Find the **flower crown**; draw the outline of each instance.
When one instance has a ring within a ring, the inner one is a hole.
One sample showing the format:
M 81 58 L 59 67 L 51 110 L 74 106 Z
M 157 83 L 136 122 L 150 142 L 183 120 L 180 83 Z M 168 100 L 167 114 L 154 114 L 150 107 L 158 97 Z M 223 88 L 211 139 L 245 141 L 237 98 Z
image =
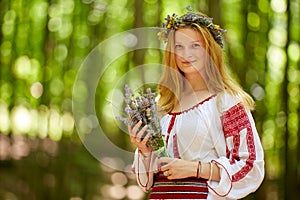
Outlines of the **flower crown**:
M 223 43 L 223 39 L 222 34 L 227 31 L 223 29 L 218 25 L 212 23 L 213 18 L 209 18 L 204 16 L 202 16 L 193 12 L 190 6 L 187 7 L 188 13 L 182 16 L 183 17 L 179 17 L 174 13 L 172 16 L 168 15 L 166 19 L 165 17 L 166 22 L 162 24 L 163 30 L 157 34 L 160 40 L 167 41 L 168 35 L 171 30 L 176 30 L 178 29 L 180 24 L 185 24 L 189 25 L 193 23 L 206 27 L 210 32 L 214 38 L 217 43 L 223 48 L 224 44 Z

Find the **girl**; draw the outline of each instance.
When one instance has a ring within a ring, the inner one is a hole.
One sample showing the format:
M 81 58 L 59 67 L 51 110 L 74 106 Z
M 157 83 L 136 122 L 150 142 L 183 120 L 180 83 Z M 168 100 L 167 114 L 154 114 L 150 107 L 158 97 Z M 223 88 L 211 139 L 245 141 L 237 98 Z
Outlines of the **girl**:
M 254 108 L 254 101 L 228 74 L 223 59 L 222 50 L 223 44 L 222 39 L 223 29 L 212 23 L 212 19 L 200 13 L 196 13 L 189 10 L 185 15 L 178 17 L 174 14 L 168 17 L 163 31 L 158 36 L 167 42 L 164 60 L 165 69 L 159 84 L 160 98 L 158 102 L 161 111 L 165 113 L 161 118 L 162 134 L 165 135 L 167 148 L 170 157 L 158 158 L 146 144 L 150 136 L 149 132 L 145 138 L 141 138 L 147 130 L 147 125 L 140 129 L 141 122 L 137 123 L 134 127 L 128 126 L 132 143 L 137 146 L 133 168 L 139 185 L 146 191 L 150 191 L 150 199 L 239 199 L 258 189 L 264 177 L 264 162 L 262 146 L 250 111 Z

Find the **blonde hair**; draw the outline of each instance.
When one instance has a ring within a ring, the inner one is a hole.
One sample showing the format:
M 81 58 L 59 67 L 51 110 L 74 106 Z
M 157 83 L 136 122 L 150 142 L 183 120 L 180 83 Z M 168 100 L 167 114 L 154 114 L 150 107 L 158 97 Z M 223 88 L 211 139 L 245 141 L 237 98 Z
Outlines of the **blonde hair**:
M 218 103 L 221 96 L 225 91 L 226 92 L 239 98 L 245 107 L 251 110 L 254 109 L 254 101 L 250 95 L 244 91 L 236 81 L 230 76 L 224 61 L 222 48 L 220 46 L 215 40 L 210 32 L 207 28 L 194 23 L 187 25 L 183 23 L 177 29 L 186 28 L 191 28 L 201 34 L 203 38 L 205 43 L 206 57 L 206 61 L 207 65 L 205 68 L 205 72 L 204 79 L 209 80 L 207 83 L 210 90 L 217 94 Z M 160 94 L 160 98 L 158 102 L 160 109 L 168 113 L 172 111 L 179 100 L 182 91 L 183 85 L 183 75 L 178 68 L 175 61 L 175 56 L 174 51 L 175 47 L 175 30 L 171 30 L 169 33 L 163 63 L 166 66 L 163 72 L 163 74 L 158 85 L 158 87 Z M 196 13 L 203 16 L 206 16 L 201 13 Z

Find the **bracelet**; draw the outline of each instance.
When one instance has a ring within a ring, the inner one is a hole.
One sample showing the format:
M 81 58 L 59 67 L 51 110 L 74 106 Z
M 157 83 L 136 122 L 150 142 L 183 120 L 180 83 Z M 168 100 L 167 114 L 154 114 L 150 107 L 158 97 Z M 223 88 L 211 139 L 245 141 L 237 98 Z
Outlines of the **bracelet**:
M 210 166 L 210 175 L 208 181 L 210 182 L 212 178 L 213 168 L 213 163 L 211 162 L 209 162 Z
M 202 162 L 198 161 L 197 169 L 196 178 L 198 178 L 199 174 L 199 169 L 201 165 L 201 163 Z
M 142 156 L 143 161 L 144 160 L 147 159 L 151 157 L 151 153 L 150 153 L 147 155 L 143 154 L 142 151 L 139 150 L 139 152 Z
M 202 170 L 202 165 L 201 161 L 199 161 L 200 165 L 200 170 L 198 178 L 201 178 Z
M 202 170 L 202 165 L 201 161 L 198 161 L 197 171 L 196 178 L 201 178 Z
M 142 156 L 145 158 L 143 159 L 147 159 L 150 158 L 151 154 L 146 155 L 142 153 Z

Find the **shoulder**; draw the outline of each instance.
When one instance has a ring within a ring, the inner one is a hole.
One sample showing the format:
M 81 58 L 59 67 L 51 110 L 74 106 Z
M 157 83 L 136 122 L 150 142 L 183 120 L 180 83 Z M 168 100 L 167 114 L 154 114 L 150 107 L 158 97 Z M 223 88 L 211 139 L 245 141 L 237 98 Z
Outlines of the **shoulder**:
M 217 100 L 219 109 L 221 113 L 222 113 L 228 110 L 236 105 L 241 103 L 241 99 L 236 95 L 226 92 L 222 92 L 217 95 Z
M 171 115 L 167 114 L 163 114 L 165 115 L 162 115 L 158 118 L 160 118 L 160 124 L 162 125 L 166 123 L 168 123 L 169 119 L 170 121 Z

